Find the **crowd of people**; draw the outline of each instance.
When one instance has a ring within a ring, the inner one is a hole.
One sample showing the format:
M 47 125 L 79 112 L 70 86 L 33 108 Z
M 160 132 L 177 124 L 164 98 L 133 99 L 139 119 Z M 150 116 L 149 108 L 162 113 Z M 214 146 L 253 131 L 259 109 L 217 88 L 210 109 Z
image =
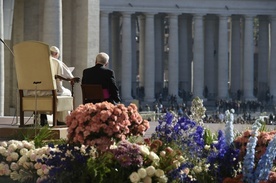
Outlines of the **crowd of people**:
M 225 111 L 228 110 L 234 109 L 235 113 L 234 114 L 235 118 L 234 123 L 245 124 L 251 124 L 261 115 L 263 115 L 264 123 L 271 125 L 276 124 L 276 116 L 274 108 L 272 106 L 259 101 L 240 101 L 236 100 L 232 101 L 226 100 L 217 100 L 213 106 L 206 107 L 206 112 L 204 120 L 205 123 L 225 123 Z M 156 115 L 160 116 L 160 114 L 172 111 L 181 116 L 187 116 L 187 117 L 191 115 L 190 106 L 183 102 L 178 105 L 177 100 L 173 100 L 169 99 L 165 104 L 158 102 L 156 102 L 151 106 L 148 104 L 139 107 L 139 111 L 154 111 Z

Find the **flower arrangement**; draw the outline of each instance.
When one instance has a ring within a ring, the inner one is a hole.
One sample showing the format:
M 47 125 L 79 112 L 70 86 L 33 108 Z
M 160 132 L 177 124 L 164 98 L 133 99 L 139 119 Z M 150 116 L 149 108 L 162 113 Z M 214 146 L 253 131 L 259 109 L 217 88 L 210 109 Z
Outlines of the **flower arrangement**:
M 101 103 L 95 103 L 97 104 L 90 103 L 77 107 L 67 118 L 66 120 L 68 128 L 68 141 L 74 143 L 84 144 L 85 145 L 96 146 L 103 151 L 107 150 L 109 146 L 116 142 L 127 139 L 127 137 L 139 135 L 144 135 L 145 131 L 149 128 L 149 123 L 147 120 L 143 120 L 141 116 L 138 112 L 137 106 L 134 104 L 130 104 L 127 108 L 122 104 L 114 105 L 108 102 L 103 102 Z
M 7 177 L 16 182 L 36 183 L 73 182 L 88 183 L 96 182 L 100 183 L 119 182 L 145 183 L 149 182 L 160 183 L 189 183 L 204 183 L 208 182 L 225 183 L 269 183 L 276 182 L 276 135 L 276 131 L 263 131 L 259 119 L 255 122 L 251 129 L 237 136 L 233 131 L 234 110 L 226 111 L 226 125 L 224 131 L 220 130 L 216 133 L 212 133 L 205 127 L 203 122 L 200 118 L 204 118 L 205 110 L 201 100 L 196 98 L 192 105 L 193 111 L 191 117 L 180 117 L 173 113 L 166 113 L 158 120 L 159 124 L 150 138 L 144 138 L 143 134 L 149 127 L 149 122 L 141 118 L 135 105 L 131 104 L 127 107 L 120 105 L 115 106 L 106 102 L 95 104 L 81 105 L 67 117 L 68 133 L 68 141 L 58 144 L 49 143 L 40 147 L 33 142 L 12 140 L 0 142 L 0 177 Z

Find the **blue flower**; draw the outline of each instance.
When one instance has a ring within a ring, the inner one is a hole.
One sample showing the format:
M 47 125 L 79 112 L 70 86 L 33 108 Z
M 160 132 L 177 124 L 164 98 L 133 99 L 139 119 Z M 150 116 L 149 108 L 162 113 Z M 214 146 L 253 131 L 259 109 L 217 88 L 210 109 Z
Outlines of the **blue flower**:
M 246 154 L 243 161 L 243 179 L 245 182 L 252 183 L 254 182 L 254 174 L 253 176 L 255 165 L 254 161 L 255 159 L 255 148 L 257 144 L 257 140 L 258 130 L 259 129 L 261 125 L 258 120 L 256 120 L 252 127 L 252 130 L 251 135 L 247 144 L 246 150 Z
M 257 167 L 254 174 L 255 178 L 255 183 L 259 183 L 259 181 L 264 180 L 268 180 L 269 173 L 273 166 L 273 162 L 276 157 L 276 134 L 274 137 L 269 143 L 265 153 L 262 156 L 259 162 L 258 163 Z

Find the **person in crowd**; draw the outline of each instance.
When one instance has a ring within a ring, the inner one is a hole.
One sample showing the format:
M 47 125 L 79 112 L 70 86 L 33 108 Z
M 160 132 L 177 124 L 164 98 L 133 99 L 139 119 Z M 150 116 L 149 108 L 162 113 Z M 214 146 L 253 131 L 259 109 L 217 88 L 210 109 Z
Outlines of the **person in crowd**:
M 120 103 L 121 101 L 119 94 L 119 91 L 117 86 L 116 83 L 115 75 L 113 70 L 107 68 L 107 67 L 109 60 L 109 56 L 107 53 L 101 52 L 97 54 L 95 62 L 95 66 L 88 68 L 84 69 L 83 71 L 82 84 L 97 84 L 102 85 L 103 90 L 104 100 L 114 104 Z

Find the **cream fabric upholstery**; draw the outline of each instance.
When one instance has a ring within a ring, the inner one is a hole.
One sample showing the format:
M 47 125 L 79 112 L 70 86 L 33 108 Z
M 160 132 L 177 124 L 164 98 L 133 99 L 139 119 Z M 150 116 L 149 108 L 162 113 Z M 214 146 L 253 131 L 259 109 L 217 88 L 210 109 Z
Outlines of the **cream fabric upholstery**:
M 56 126 L 57 112 L 62 111 L 71 111 L 73 108 L 73 96 L 57 96 L 56 88 L 55 75 L 57 71 L 57 66 L 50 61 L 50 49 L 49 45 L 41 42 L 33 41 L 26 41 L 15 45 L 13 48 L 15 57 L 15 63 L 18 85 L 20 96 L 20 126 L 24 126 L 24 111 L 34 111 L 46 113 L 53 114 L 53 118 L 54 126 Z M 41 92 L 35 96 L 35 91 L 32 96 L 25 94 L 31 90 Z M 44 94 L 48 96 L 40 96 Z M 34 84 L 37 82 L 39 84 Z

